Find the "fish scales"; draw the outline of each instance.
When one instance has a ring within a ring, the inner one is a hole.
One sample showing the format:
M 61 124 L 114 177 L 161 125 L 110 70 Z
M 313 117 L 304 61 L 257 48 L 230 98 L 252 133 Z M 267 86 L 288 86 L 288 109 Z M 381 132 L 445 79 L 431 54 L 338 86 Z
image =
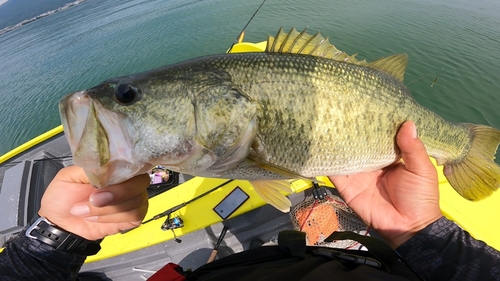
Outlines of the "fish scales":
M 394 55 L 368 63 L 339 51 L 330 44 L 326 44 L 323 37 L 293 30 L 288 34 L 280 30 L 275 38 L 268 38 L 268 50 L 264 53 L 228 54 L 201 57 L 141 73 L 110 79 L 91 89 L 76 92 L 60 99 L 61 118 L 74 158 L 74 163 L 84 168 L 92 184 L 101 187 L 121 182 L 135 175 L 145 172 L 155 165 L 163 165 L 172 170 L 197 176 L 243 179 L 250 180 L 258 194 L 276 207 L 286 212 L 291 202 L 278 191 L 290 189 L 275 181 L 263 184 L 262 180 L 306 178 L 323 175 L 346 175 L 380 169 L 398 161 L 400 157 L 395 140 L 398 129 L 407 120 L 413 121 L 429 155 L 444 165 L 444 174 L 460 195 L 469 200 L 481 200 L 500 187 L 500 167 L 493 162 L 500 140 L 500 130 L 483 125 L 450 123 L 417 103 L 402 81 L 407 60 L 406 55 Z
M 448 147 L 450 140 L 455 143 L 454 148 L 438 155 L 442 162 L 450 158 L 454 159 L 463 154 L 464 148 L 470 140 L 469 131 L 461 126 L 453 125 L 409 99 L 410 93 L 402 83 L 378 71 L 326 59 L 284 54 L 263 54 L 225 56 L 214 60 L 213 65 L 206 68 L 220 67 L 230 74 L 234 83 L 239 86 L 250 98 L 257 101 L 261 107 L 258 134 L 268 149 L 264 152 L 268 161 L 295 171 L 304 176 L 347 174 L 384 167 L 397 160 L 398 156 L 394 146 L 394 137 L 400 125 L 407 120 L 415 120 L 421 138 L 433 140 L 428 149 L 441 151 L 442 147 Z M 427 119 L 434 119 L 433 124 L 428 124 Z M 239 60 L 246 62 L 239 64 Z

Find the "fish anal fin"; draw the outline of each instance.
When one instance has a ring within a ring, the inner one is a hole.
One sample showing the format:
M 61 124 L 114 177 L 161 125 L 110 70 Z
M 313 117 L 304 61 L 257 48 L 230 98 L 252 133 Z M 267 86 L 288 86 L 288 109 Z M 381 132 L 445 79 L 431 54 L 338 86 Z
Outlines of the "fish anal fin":
M 311 179 L 303 176 L 297 173 L 282 167 L 273 164 L 260 157 L 253 152 L 249 152 L 251 153 L 246 158 L 254 162 L 259 167 L 273 173 L 278 174 L 288 179 L 299 179 L 308 180 L 310 181 Z
M 273 206 L 279 210 L 283 212 L 289 212 L 291 205 L 291 201 L 284 195 L 280 192 L 283 191 L 289 193 L 293 192 L 289 182 L 286 180 L 252 180 L 250 182 L 254 188 L 256 192 L 264 201 Z
M 386 73 L 392 76 L 401 81 L 403 81 L 406 68 L 408 61 L 408 56 L 405 54 L 398 54 L 387 57 L 381 58 L 367 64 L 366 66 Z

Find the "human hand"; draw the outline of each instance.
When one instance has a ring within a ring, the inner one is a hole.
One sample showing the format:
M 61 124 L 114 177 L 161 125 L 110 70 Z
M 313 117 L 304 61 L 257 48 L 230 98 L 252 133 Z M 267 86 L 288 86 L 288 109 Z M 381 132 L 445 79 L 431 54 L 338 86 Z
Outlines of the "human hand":
M 75 166 L 69 166 L 61 170 L 52 181 L 42 197 L 41 207 L 38 213 L 57 226 L 65 230 L 90 240 L 97 240 L 109 235 L 138 226 L 146 214 L 148 206 L 148 199 L 146 189 L 149 185 L 150 179 L 146 174 L 137 176 L 122 183 L 106 187 L 99 190 L 92 186 L 82 168 Z
M 437 173 L 428 156 L 425 147 L 417 136 L 414 122 L 405 122 L 398 132 L 396 139 L 404 163 L 400 162 L 380 170 L 346 176 L 335 176 L 329 177 L 345 201 L 362 220 L 386 240 L 391 247 L 395 249 L 411 238 L 419 231 L 442 216 L 439 206 L 439 197 Z

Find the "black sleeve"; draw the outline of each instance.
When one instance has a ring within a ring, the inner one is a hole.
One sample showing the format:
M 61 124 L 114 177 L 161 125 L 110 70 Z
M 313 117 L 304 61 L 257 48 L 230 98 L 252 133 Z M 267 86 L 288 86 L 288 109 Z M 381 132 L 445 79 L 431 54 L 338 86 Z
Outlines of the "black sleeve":
M 50 246 L 29 238 L 24 235 L 25 229 L 20 234 L 11 241 L 0 254 L 0 281 L 29 280 L 40 280 L 44 281 L 53 280 L 75 280 L 78 273 L 86 258 L 86 256 L 65 252 L 57 250 Z
M 470 236 L 470 234 L 448 219 L 443 217 L 428 226 L 395 250 L 405 262 L 421 275 L 426 280 L 500 280 L 500 253 L 482 241 L 476 240 Z

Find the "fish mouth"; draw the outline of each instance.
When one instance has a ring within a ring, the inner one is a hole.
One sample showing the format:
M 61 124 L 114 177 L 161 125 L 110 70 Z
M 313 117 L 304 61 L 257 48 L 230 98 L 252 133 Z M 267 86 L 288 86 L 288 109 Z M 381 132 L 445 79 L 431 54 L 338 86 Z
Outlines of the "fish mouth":
M 76 120 L 86 120 L 88 117 L 89 109 L 91 101 L 90 97 L 87 96 L 84 91 L 78 91 L 65 96 L 60 100 L 59 105 L 59 109 L 60 115 L 66 138 L 67 138 L 72 154 L 76 153 L 75 152 L 75 148 L 77 148 L 80 141 L 85 128 L 86 123 L 81 121 L 77 122 Z
M 73 156 L 73 163 L 85 170 L 91 184 L 99 188 L 125 181 L 135 175 L 143 167 L 134 163 L 133 148 L 135 143 L 133 126 L 128 123 L 125 116 L 106 108 L 96 100 L 91 98 L 86 91 L 77 91 L 62 98 L 59 104 L 59 108 L 63 127 Z

